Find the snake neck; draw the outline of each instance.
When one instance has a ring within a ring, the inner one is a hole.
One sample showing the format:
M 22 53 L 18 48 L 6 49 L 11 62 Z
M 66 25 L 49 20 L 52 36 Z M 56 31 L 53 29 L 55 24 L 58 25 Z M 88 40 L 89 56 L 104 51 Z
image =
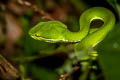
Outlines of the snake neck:
M 93 7 L 95 8 L 92 8 L 86 11 L 81 15 L 80 20 L 80 31 L 76 32 L 72 32 L 68 30 L 65 31 L 64 35 L 65 39 L 69 41 L 70 42 L 77 42 L 82 40 L 83 43 L 83 41 L 86 42 L 86 46 L 87 44 L 87 43 L 91 45 L 95 45 L 93 44 L 100 42 L 106 35 L 111 29 L 113 26 L 115 22 L 115 18 L 112 12 L 105 8 L 97 7 Z M 104 23 L 102 26 L 93 33 L 91 34 L 89 34 L 90 30 L 90 25 L 93 20 L 96 20 L 94 19 L 99 19 L 103 21 Z M 92 38 L 94 41 L 91 42 Z
M 88 49 L 90 47 L 94 47 L 95 46 L 104 39 L 104 38 L 113 27 L 115 23 L 115 18 L 112 12 L 105 8 L 96 7 L 89 11 L 90 15 L 88 16 L 91 16 L 91 21 L 93 21 L 95 19 L 99 19 L 103 21 L 105 23 L 103 25 L 94 32 L 88 35 L 83 39 L 82 40 L 80 43 L 76 44 L 75 48 L 76 46 L 75 50 L 76 48 L 76 51 L 84 50 L 82 49 Z

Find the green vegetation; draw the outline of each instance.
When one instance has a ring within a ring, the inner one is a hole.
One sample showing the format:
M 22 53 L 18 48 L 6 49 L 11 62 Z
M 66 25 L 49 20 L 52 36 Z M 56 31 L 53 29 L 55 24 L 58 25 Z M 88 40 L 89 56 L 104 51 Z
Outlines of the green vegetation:
M 119 0 L 14 0 L 1 0 L 0 3 L 0 57 L 1 55 L 0 62 L 0 80 L 119 80 L 120 72 L 119 68 L 120 66 L 119 60 L 120 62 L 120 37 L 119 39 L 120 31 L 120 4 Z

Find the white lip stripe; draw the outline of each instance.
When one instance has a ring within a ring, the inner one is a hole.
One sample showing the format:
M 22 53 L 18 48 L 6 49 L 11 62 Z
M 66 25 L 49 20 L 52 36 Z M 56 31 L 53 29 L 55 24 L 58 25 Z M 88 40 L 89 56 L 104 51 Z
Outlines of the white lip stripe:
M 59 39 L 49 39 L 41 37 L 36 37 L 42 40 L 51 41 L 56 42 L 60 41 L 67 42 L 80 42 L 80 40 L 71 41 L 73 40 L 69 41 L 71 40 Z M 33 38 L 34 38 L 34 37 L 33 36 Z

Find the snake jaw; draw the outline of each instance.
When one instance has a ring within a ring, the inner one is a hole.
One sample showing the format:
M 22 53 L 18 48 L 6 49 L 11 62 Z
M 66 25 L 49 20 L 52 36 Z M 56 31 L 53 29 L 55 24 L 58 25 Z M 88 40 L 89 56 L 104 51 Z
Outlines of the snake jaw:
M 51 43 L 64 42 L 68 42 L 75 43 L 80 42 L 80 40 L 74 41 L 70 40 L 66 40 L 63 38 L 55 39 L 51 38 L 53 39 L 46 37 L 48 38 L 41 36 L 39 36 L 41 35 L 37 33 L 33 33 L 29 32 L 30 37 L 31 37 L 36 40 L 39 40 Z
M 43 37 L 36 33 L 35 34 L 31 34 L 29 33 L 33 39 L 38 40 L 39 40 L 51 43 L 64 42 L 69 42 L 67 40 L 61 39 L 52 39 Z

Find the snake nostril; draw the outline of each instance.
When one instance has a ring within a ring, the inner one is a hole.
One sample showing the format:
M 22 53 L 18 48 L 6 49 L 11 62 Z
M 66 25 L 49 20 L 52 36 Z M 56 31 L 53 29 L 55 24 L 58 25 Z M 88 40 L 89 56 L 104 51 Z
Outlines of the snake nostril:
M 101 27 L 104 23 L 103 21 L 99 19 L 96 19 L 92 21 L 90 25 L 90 28 L 97 28 Z

